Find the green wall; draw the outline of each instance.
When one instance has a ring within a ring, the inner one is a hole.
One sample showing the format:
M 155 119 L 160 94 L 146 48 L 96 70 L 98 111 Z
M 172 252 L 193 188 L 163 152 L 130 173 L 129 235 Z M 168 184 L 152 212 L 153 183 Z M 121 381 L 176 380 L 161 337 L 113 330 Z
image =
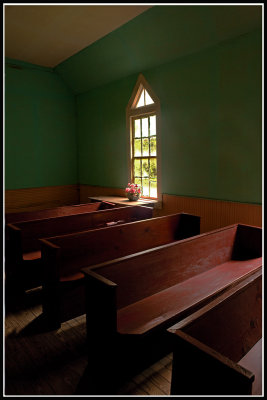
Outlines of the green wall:
M 261 204 L 262 170 L 262 87 L 261 7 L 239 6 L 224 7 L 212 6 L 155 6 L 57 66 L 54 70 L 7 59 L 5 87 L 5 184 L 8 189 L 79 183 L 93 185 L 123 188 L 127 185 L 127 148 L 126 109 L 139 73 L 143 74 L 161 101 L 162 173 L 162 193 Z M 22 69 L 10 69 L 9 63 L 20 65 Z
M 261 113 L 261 30 L 255 31 L 221 43 L 212 47 L 156 67 L 141 71 L 161 101 L 162 175 L 162 193 L 169 194 L 254 203 L 261 203 L 261 186 L 262 182 L 261 169 L 262 142 Z M 79 171 L 80 183 L 113 187 L 125 187 L 127 183 L 127 152 L 126 107 L 134 87 L 138 74 L 133 74 L 128 77 L 94 89 L 77 96 L 77 119 L 79 158 Z
M 6 59 L 5 74 L 5 189 L 12 189 L 71 184 L 78 182 L 77 158 L 75 97 L 62 80 L 53 70 L 14 60 Z
M 164 64 L 208 48 L 230 38 L 261 28 L 262 20 L 262 13 L 261 6 L 239 5 L 224 6 L 212 5 L 199 6 L 185 5 L 155 5 L 141 14 L 61 63 L 55 69 L 76 94 L 83 93 L 92 89 L 129 76 L 136 73 Z

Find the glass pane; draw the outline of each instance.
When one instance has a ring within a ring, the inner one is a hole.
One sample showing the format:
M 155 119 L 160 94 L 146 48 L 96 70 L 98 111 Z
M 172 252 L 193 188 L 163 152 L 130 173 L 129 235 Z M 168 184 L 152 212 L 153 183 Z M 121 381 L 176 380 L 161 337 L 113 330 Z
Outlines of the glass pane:
M 157 163 L 156 159 L 150 159 L 150 178 L 151 180 L 155 180 L 157 177 Z
M 144 89 L 142 92 L 139 100 L 136 107 L 141 107 L 145 105 L 144 100 Z
M 148 138 L 144 138 L 143 140 L 142 138 L 142 155 L 145 156 L 149 156 L 149 140 Z
M 142 186 L 143 192 L 143 196 L 149 196 L 149 179 L 143 179 L 143 188 Z
M 141 156 L 141 139 L 134 139 L 134 156 L 137 157 Z
M 142 159 L 142 177 L 148 177 L 149 175 L 149 166 L 148 159 Z
M 142 137 L 148 137 L 148 118 L 142 118 Z
M 156 137 L 152 137 L 150 140 L 150 155 L 152 156 L 156 156 Z
M 139 158 L 138 160 L 134 160 L 134 177 L 141 177 L 141 161 Z
M 150 197 L 155 197 L 156 199 L 157 195 L 157 181 L 151 181 L 150 184 Z
M 146 105 L 153 104 L 154 103 L 152 99 L 148 93 L 149 92 L 145 91 L 145 103 Z
M 142 183 L 141 179 L 142 178 L 135 178 L 134 181 L 134 183 L 138 185 L 140 188 Z
M 140 119 L 136 119 L 134 123 L 134 136 L 137 137 L 141 137 L 140 121 Z
M 150 136 L 155 135 L 156 135 L 156 116 L 154 115 L 155 116 L 151 116 L 150 119 Z

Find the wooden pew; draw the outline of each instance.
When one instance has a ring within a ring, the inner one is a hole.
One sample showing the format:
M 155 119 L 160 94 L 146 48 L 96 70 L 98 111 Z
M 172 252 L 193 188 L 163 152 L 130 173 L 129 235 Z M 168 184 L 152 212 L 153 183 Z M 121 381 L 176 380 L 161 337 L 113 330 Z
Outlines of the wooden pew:
M 116 371 L 115 364 L 111 365 L 110 361 L 116 359 L 120 372 L 115 374 L 118 376 L 126 370 L 126 366 L 138 365 L 147 351 L 156 352 L 155 343 L 165 343 L 161 336 L 165 336 L 166 329 L 238 283 L 262 268 L 262 229 L 247 225 L 236 224 L 229 226 L 163 246 L 118 259 L 82 269 L 85 274 L 87 329 L 89 356 L 89 364 L 93 369 L 92 373 L 97 374 L 97 370 L 101 371 L 103 380 L 103 365 L 105 365 L 105 377 L 108 386 L 113 384 L 114 376 L 109 380 L 111 372 Z M 97 383 L 97 375 L 93 379 Z M 149 349 L 150 343 L 155 344 Z M 116 348 L 116 354 L 111 350 Z M 146 344 L 142 348 L 142 341 Z M 144 353 L 139 352 L 141 347 Z M 101 364 L 97 364 L 101 358 Z
M 98 201 L 100 202 L 82 204 L 63 206 L 40 210 L 11 213 L 5 213 L 5 240 L 7 244 L 8 238 L 8 232 L 7 227 L 6 229 L 7 224 L 13 224 L 19 222 L 26 221 L 43 219 L 62 216 L 79 214 L 81 213 L 107 209 L 113 208 L 117 208 L 115 204 L 110 202 L 102 201 Z
M 262 395 L 262 272 L 258 270 L 258 273 L 225 293 L 199 310 L 169 329 L 172 342 L 173 356 L 173 361 L 171 391 L 171 395 L 240 395 Z
M 43 312 L 54 326 L 58 326 L 63 321 L 85 313 L 84 274 L 80 271 L 83 267 L 130 254 L 199 234 L 200 230 L 200 217 L 183 213 L 133 222 L 116 226 L 55 237 L 47 239 L 41 239 L 42 258 L 44 271 L 43 278 Z
M 12 213 L 5 213 L 5 224 L 15 223 L 23 221 L 26 221 L 38 219 L 42 219 L 69 215 L 73 215 L 81 213 L 94 211 L 112 208 L 114 208 L 116 204 L 104 201 L 100 201 L 98 202 L 92 202 L 84 204 L 79 204 L 64 206 L 57 207 L 46 209 L 41 210 L 20 212 Z
M 9 275 L 11 281 L 16 281 L 26 289 L 32 288 L 41 285 L 41 244 L 38 240 L 41 238 L 93 229 L 111 225 L 118 224 L 141 219 L 151 218 L 154 210 L 148 207 L 134 206 L 129 207 L 108 209 L 73 215 L 62 216 L 43 219 L 19 222 L 15 224 L 8 224 L 7 226 L 10 244 L 10 250 L 6 256 L 6 271 Z

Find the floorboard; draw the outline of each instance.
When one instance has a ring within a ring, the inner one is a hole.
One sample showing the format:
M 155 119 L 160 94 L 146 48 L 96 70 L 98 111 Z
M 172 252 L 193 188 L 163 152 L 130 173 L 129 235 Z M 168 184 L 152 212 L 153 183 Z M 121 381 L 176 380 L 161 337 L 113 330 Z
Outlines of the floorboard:
M 87 366 L 85 315 L 76 318 L 63 323 L 59 330 L 47 331 L 43 325 L 40 291 L 34 291 L 28 293 L 19 300 L 8 303 L 5 313 L 4 370 L 4 395 L 9 396 L 27 395 L 32 396 L 66 395 L 73 396 L 77 395 L 79 386 L 85 374 Z M 154 395 L 161 396 L 170 395 L 172 353 L 144 370 L 124 383 L 117 391 L 117 395 L 142 396 Z M 86 390 L 86 394 L 90 396 L 90 390 Z

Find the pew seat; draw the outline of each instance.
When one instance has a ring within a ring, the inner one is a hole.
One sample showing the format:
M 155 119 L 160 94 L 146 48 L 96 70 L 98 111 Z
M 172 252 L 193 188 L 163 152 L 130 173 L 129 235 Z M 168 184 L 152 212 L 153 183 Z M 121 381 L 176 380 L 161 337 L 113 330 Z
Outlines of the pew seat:
M 86 291 L 86 312 L 88 355 L 89 368 L 99 386 L 96 390 L 103 390 L 96 374 L 101 375 L 102 385 L 112 386 L 117 377 L 125 374 L 127 369 L 132 370 L 139 367 L 141 360 L 147 356 L 157 357 L 159 343 L 166 352 L 170 350 L 166 329 L 197 310 L 231 288 L 248 279 L 262 270 L 262 228 L 241 224 L 235 224 L 209 232 L 124 257 L 82 269 L 85 275 Z M 101 366 L 96 360 L 101 358 Z
M 71 274 L 65 275 L 60 276 L 59 280 L 61 281 L 59 282 L 69 282 L 73 281 L 82 280 L 80 279 L 84 280 L 84 274 L 82 272 L 78 271 L 76 272 Z
M 168 288 L 118 310 L 117 321 L 117 332 L 123 334 L 142 335 L 167 324 L 171 324 L 173 320 L 179 319 L 186 313 L 190 313 L 190 310 L 200 306 L 202 302 L 206 302 L 225 290 L 238 283 L 240 279 L 244 279 L 253 272 L 253 273 L 262 267 L 262 257 L 254 259 L 238 261 L 232 260 L 217 266 L 209 270 Z
M 41 257 L 41 251 L 39 250 L 36 251 L 28 252 L 23 253 L 23 260 L 27 261 L 36 260 L 40 259 Z

